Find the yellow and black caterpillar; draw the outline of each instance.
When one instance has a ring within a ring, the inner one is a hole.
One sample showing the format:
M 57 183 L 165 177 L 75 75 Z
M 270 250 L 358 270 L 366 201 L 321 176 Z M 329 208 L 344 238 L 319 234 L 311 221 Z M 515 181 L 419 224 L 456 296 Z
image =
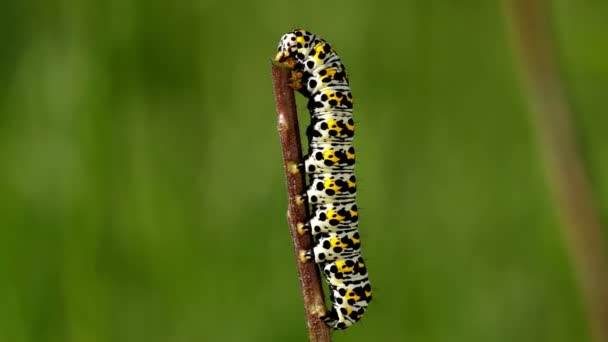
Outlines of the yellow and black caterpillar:
M 332 309 L 321 317 L 333 329 L 345 329 L 362 318 L 372 297 L 371 288 L 366 267 L 360 252 L 360 239 L 358 231 L 358 212 L 356 203 L 355 152 L 353 147 L 354 125 L 352 117 L 353 101 L 345 68 L 338 56 L 328 43 L 319 37 L 304 30 L 294 30 L 281 38 L 275 60 L 290 66 L 299 82 L 293 86 L 308 99 L 308 106 L 311 116 L 311 123 L 307 130 L 309 153 L 305 159 L 304 168 L 310 177 L 309 186 L 304 197 L 312 207 L 312 217 L 302 228 L 311 231 L 315 241 L 313 250 L 304 252 L 303 258 L 320 264 L 329 285 Z

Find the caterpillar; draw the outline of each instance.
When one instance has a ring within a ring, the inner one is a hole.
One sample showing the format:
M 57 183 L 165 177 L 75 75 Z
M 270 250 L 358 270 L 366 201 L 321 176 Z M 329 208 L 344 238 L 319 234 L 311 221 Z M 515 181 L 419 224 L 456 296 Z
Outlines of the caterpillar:
M 310 231 L 315 244 L 312 250 L 302 252 L 302 261 L 313 261 L 319 265 L 328 283 L 332 308 L 320 317 L 332 329 L 345 329 L 361 319 L 373 297 L 366 267 L 360 252 L 360 238 L 358 230 L 358 211 L 356 202 L 355 153 L 353 146 L 354 124 L 352 116 L 353 102 L 346 70 L 339 57 L 325 40 L 305 30 L 298 29 L 282 36 L 275 61 L 287 65 L 293 70 L 292 86 L 308 99 L 308 109 L 311 115 L 311 122 L 306 131 L 309 143 L 309 153 L 304 159 L 304 170 L 309 176 L 308 188 L 302 196 L 311 206 L 311 219 L 300 227 L 302 232 Z

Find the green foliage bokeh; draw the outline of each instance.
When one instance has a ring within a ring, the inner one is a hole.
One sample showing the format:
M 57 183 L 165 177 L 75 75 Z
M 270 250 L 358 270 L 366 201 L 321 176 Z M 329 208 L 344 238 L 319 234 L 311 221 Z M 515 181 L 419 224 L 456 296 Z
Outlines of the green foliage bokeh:
M 219 341 L 306 341 L 303 311 L 285 216 L 286 198 L 270 80 L 270 62 L 281 34 L 300 26 L 326 38 L 340 54 L 348 68 L 355 101 L 358 195 L 361 211 L 360 230 L 375 297 L 363 322 L 334 336 L 336 341 L 587 341 L 584 312 L 535 145 L 535 139 L 512 56 L 500 1 L 383 1 L 321 2 L 254 1 L 250 2 L 115 0 L 12 1 L 3 2 L 1 13 L 0 100 L 0 341 L 22 342 Z M 558 0 L 553 14 L 561 61 L 580 116 L 576 119 L 600 209 L 607 213 L 608 173 L 605 90 L 608 86 L 608 6 L 601 1 Z M 300 113 L 306 123 L 305 101 L 299 99 Z

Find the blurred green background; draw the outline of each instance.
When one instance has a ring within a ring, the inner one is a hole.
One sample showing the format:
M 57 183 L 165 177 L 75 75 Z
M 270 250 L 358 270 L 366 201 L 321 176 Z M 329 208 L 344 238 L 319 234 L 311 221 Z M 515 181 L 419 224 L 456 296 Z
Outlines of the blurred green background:
M 267 1 L 35 0 L 2 2 L 0 13 L 0 315 L 0 341 L 99 341 L 306 341 L 307 336 L 286 219 L 286 198 L 270 77 L 270 63 L 281 35 L 299 26 L 327 38 L 348 67 L 356 105 L 360 227 L 375 297 L 363 322 L 335 335 L 335 341 L 588 341 L 583 308 L 543 174 L 523 94 L 512 57 L 500 1 Z M 608 83 L 608 2 L 601 0 L 556 0 L 553 14 L 561 60 L 579 115 L 577 121 L 598 204 L 604 214 L 608 212 L 608 178 L 606 98 Z M 306 119 L 305 101 L 299 96 L 300 114 Z

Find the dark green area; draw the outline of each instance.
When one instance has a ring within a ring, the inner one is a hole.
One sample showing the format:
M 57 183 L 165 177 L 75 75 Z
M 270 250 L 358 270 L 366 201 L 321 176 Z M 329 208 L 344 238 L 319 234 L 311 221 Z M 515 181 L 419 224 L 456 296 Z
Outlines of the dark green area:
M 341 55 L 349 71 L 356 105 L 359 195 L 362 237 L 375 297 L 363 322 L 334 336 L 336 341 L 530 341 L 588 341 L 583 309 L 543 175 L 528 114 L 511 57 L 501 4 L 493 1 L 391 1 L 379 2 L 273 1 L 255 2 L 115 0 L 5 1 L 0 9 L 0 232 L 0 342 L 306 341 L 305 324 L 285 215 L 286 199 L 271 89 L 270 62 L 281 34 L 299 26 L 325 37 Z M 558 0 L 554 15 L 563 65 L 580 116 L 577 121 L 598 202 L 604 214 L 608 212 L 608 178 L 606 96 L 608 85 L 608 7 L 604 1 Z M 301 115 L 307 116 L 302 98 Z

